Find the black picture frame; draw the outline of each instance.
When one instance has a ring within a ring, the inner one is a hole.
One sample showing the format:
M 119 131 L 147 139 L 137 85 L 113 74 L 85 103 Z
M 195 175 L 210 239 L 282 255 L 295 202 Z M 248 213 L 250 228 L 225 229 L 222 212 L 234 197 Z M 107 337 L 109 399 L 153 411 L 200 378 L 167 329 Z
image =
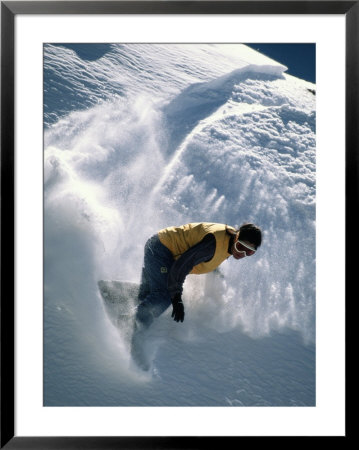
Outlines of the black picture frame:
M 346 297 L 351 290 L 356 270 L 356 264 L 350 264 L 350 257 L 357 243 L 358 216 L 353 213 L 353 206 L 357 210 L 358 200 L 358 144 L 359 140 L 358 125 L 359 91 L 359 1 L 152 1 L 1 1 L 1 426 L 1 448 L 12 449 L 101 449 L 119 449 L 198 448 L 223 446 L 227 448 L 239 445 L 238 437 L 49 437 L 28 437 L 15 435 L 14 350 L 14 299 L 15 281 L 14 268 L 15 258 L 14 254 L 15 198 L 14 161 L 15 157 L 14 134 L 15 106 L 14 107 L 15 16 L 19 14 L 302 14 L 330 14 L 345 15 L 346 25 L 346 195 L 345 203 L 346 211 Z M 344 438 L 348 438 L 350 434 L 348 415 L 346 413 L 346 433 Z M 346 311 L 346 341 L 349 341 L 348 328 L 348 314 Z M 350 218 L 350 230 L 354 230 L 348 243 L 349 220 Z M 345 411 L 349 411 L 347 395 Z

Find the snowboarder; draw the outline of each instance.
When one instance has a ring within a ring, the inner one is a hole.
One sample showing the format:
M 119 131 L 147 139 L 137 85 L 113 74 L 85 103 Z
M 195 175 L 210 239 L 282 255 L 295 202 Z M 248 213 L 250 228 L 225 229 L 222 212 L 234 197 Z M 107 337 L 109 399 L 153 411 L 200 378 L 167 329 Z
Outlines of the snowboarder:
M 148 240 L 145 245 L 141 284 L 138 298 L 139 302 L 135 318 L 135 328 L 132 343 L 132 354 L 135 360 L 141 359 L 138 354 L 139 350 L 136 342 L 139 335 L 151 325 L 154 319 L 159 316 L 172 304 L 172 318 L 177 322 L 183 322 L 185 315 L 182 297 L 182 287 L 187 274 L 203 274 L 213 271 L 224 261 L 232 255 L 237 260 L 254 254 L 261 243 L 262 238 L 260 228 L 250 223 L 243 224 L 238 230 L 224 224 L 202 222 L 204 223 L 191 223 L 181 226 L 162 229 Z

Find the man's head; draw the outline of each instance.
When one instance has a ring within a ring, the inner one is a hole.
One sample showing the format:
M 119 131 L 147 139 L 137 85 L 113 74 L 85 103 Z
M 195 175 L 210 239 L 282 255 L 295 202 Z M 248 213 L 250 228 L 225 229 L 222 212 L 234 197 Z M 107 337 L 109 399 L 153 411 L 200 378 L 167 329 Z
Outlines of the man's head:
M 232 254 L 235 259 L 241 259 L 246 256 L 250 256 L 254 254 L 259 246 L 261 245 L 262 240 L 262 236 L 260 228 L 255 225 L 251 223 L 244 223 L 237 232 L 232 247 Z
M 261 231 L 259 227 L 251 223 L 245 223 L 240 227 L 239 232 L 239 239 L 243 241 L 246 241 L 252 244 L 255 248 L 256 249 L 261 245 L 262 239 L 262 235 Z

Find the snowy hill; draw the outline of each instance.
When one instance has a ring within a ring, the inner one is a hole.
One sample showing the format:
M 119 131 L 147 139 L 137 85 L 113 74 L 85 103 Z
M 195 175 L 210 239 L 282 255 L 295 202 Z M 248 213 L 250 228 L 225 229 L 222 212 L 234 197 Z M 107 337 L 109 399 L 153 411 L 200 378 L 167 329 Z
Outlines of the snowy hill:
M 288 406 L 315 405 L 315 85 L 285 74 L 285 67 L 243 45 L 160 45 L 142 44 L 120 45 L 47 45 L 44 49 L 45 192 L 44 337 L 44 405 L 128 406 Z M 245 220 L 258 224 L 264 232 L 263 244 L 256 255 L 239 262 L 230 259 L 221 265 L 220 273 L 187 277 L 184 290 L 186 318 L 182 325 L 171 320 L 169 311 L 159 318 L 151 331 L 154 373 L 144 376 L 131 368 L 126 343 L 106 315 L 96 286 L 99 279 L 139 281 L 145 241 L 160 228 L 197 221 L 221 222 L 239 227 Z

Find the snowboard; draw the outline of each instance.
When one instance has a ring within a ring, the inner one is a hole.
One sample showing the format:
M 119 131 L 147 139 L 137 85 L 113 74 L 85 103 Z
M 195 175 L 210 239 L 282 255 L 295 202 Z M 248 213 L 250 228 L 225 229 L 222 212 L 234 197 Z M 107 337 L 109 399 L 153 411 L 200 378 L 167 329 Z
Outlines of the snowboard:
M 136 308 L 138 304 L 139 284 L 130 282 L 116 281 L 111 281 L 99 280 L 98 285 L 101 296 L 107 315 L 111 322 L 118 330 L 129 347 L 131 357 L 137 368 L 146 372 L 150 370 L 152 363 L 152 359 L 151 352 L 148 347 L 149 341 L 148 330 L 144 329 L 135 322 L 135 316 Z
M 136 327 L 135 320 L 135 313 L 138 302 L 139 284 L 130 282 L 116 281 L 111 281 L 99 280 L 98 286 L 106 313 L 112 324 L 116 327 L 127 343 L 130 349 L 131 356 L 137 367 L 145 371 L 149 371 L 150 365 L 147 353 L 145 349 L 145 337 L 143 332 Z
M 138 301 L 139 286 L 137 283 L 118 281 L 111 281 L 99 280 L 98 285 L 99 289 L 107 315 L 115 327 L 120 328 L 122 327 L 124 322 L 128 321 L 133 317 Z

